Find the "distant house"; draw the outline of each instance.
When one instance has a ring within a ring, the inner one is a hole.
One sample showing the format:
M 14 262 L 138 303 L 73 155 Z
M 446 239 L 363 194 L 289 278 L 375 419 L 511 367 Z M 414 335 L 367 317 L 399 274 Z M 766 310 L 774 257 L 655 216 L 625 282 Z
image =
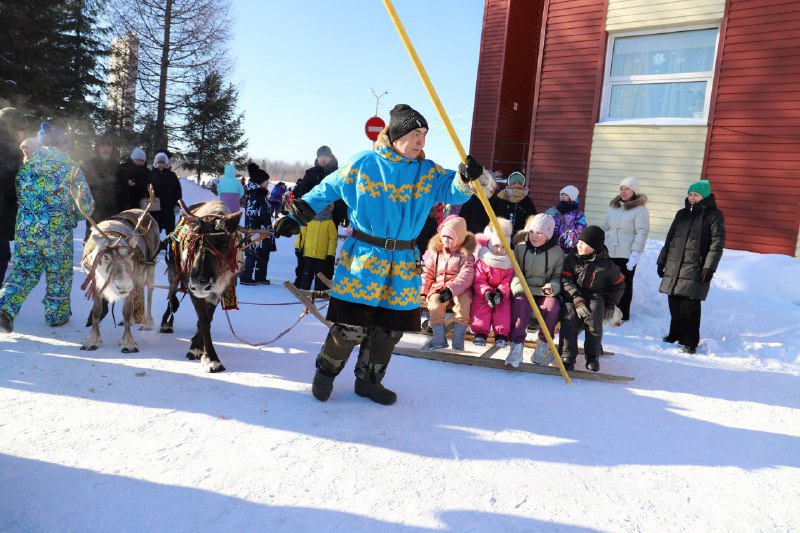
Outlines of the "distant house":
M 653 237 L 663 238 L 676 210 L 682 206 L 688 184 L 701 178 L 708 179 L 726 218 L 729 248 L 800 256 L 800 52 L 800 9 L 794 0 L 486 0 L 470 152 L 493 168 L 508 173 L 521 168 L 529 178 L 532 198 L 540 211 L 556 202 L 559 189 L 569 183 L 579 187 L 589 223 L 600 223 L 622 177 L 636 175 L 649 199 Z

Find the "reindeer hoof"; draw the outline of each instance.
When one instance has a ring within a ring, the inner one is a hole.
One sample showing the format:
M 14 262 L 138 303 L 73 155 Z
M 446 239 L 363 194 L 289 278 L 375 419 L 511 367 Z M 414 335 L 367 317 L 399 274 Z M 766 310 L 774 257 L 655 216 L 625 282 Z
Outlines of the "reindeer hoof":
M 160 333 L 173 333 L 173 327 L 171 326 L 166 325 L 162 325 L 159 330 Z
M 216 373 L 225 371 L 225 367 L 219 362 L 204 363 L 204 368 L 207 373 Z
M 195 354 L 190 351 L 191 352 L 187 352 L 186 357 L 189 360 L 196 360 L 200 359 L 200 356 Z
M 138 329 L 141 331 L 152 331 L 153 327 L 152 325 L 143 325 Z M 161 331 L 164 332 L 166 331 Z M 171 330 L 170 331 L 171 333 Z
M 121 350 L 122 353 L 138 353 L 139 351 L 138 347 L 134 347 L 130 348 L 126 347 L 123 347 Z

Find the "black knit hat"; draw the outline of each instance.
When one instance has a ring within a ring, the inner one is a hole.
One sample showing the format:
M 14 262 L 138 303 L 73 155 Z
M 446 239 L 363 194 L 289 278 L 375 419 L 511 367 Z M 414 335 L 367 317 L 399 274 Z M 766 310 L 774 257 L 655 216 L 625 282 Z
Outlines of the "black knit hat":
M 318 158 L 324 156 L 333 157 L 333 154 L 331 148 L 325 145 L 321 145 L 318 149 L 316 153 L 316 157 Z
M 587 227 L 579 234 L 579 239 L 597 251 L 601 250 L 603 248 L 605 239 L 605 232 L 598 226 L 592 225 Z
M 418 112 L 406 104 L 397 104 L 390 112 L 390 118 L 388 132 L 390 142 L 394 142 L 399 138 L 417 128 L 424 128 L 429 129 L 426 119 Z

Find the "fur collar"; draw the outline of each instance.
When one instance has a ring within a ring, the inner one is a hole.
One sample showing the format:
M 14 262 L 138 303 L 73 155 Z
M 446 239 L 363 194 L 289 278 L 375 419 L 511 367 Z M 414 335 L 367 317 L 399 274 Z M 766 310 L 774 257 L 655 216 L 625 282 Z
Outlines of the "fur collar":
M 474 234 L 470 232 L 467 232 L 466 237 L 460 247 L 455 253 L 459 253 L 463 255 L 472 255 L 475 250 L 477 242 Z M 428 249 L 434 253 L 442 252 L 443 246 L 440 235 L 436 234 L 431 239 L 428 245 Z
M 618 195 L 610 202 L 610 206 L 615 208 L 619 208 L 623 206 L 625 210 L 629 210 L 641 206 L 645 206 L 647 202 L 647 196 L 643 194 L 639 194 L 641 195 L 636 195 L 630 200 L 626 202 L 622 201 L 620 196 Z
M 507 187 L 498 193 L 497 192 L 497 197 L 502 200 L 507 201 L 511 203 L 518 203 L 528 196 L 529 190 L 528 188 L 514 189 Z
M 373 148 L 376 150 L 382 147 L 384 147 L 396 153 L 389 139 L 388 134 L 388 124 L 379 134 L 377 139 L 374 144 Z M 419 154 L 416 156 L 416 160 L 420 162 L 424 161 L 426 159 L 425 155 L 424 150 L 421 150 Z

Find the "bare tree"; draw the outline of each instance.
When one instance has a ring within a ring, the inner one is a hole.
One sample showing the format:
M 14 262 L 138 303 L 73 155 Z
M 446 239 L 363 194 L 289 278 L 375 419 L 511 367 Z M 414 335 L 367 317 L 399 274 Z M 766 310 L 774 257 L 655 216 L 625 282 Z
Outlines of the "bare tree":
M 152 147 L 153 152 L 166 149 L 169 135 L 173 129 L 181 125 L 185 111 L 185 97 L 193 86 L 211 70 L 223 73 L 230 67 L 226 57 L 230 23 L 229 17 L 230 0 L 119 0 L 111 3 L 117 27 L 138 37 L 138 69 L 137 116 L 155 115 Z

